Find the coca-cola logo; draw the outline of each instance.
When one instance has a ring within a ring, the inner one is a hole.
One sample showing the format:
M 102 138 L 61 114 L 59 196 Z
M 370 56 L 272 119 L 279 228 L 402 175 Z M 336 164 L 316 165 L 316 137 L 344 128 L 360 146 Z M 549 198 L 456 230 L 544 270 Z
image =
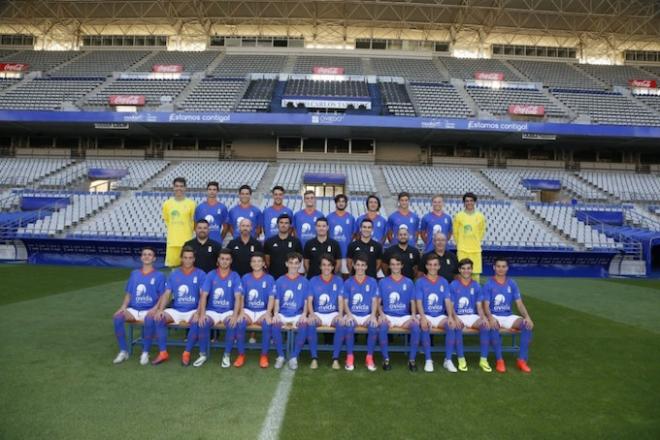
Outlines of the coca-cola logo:
M 328 67 L 316 66 L 312 68 L 314 74 L 337 75 L 341 75 L 345 72 L 343 67 Z
M 27 70 L 29 66 L 28 64 L 20 63 L 1 63 L 0 66 L 0 70 L 2 71 L 13 72 L 19 72 Z
M 178 73 L 183 71 L 183 66 L 181 65 L 155 65 L 151 68 L 153 72 L 164 73 Z
M 540 105 L 526 105 L 517 104 L 509 106 L 509 113 L 519 115 L 530 115 L 539 116 L 544 115 L 544 106 Z
M 114 95 L 109 97 L 109 101 L 110 105 L 128 105 L 141 106 L 145 104 L 145 97 L 142 95 Z
M 504 74 L 500 72 L 476 72 L 475 75 L 475 79 L 480 80 L 498 81 L 502 81 L 504 78 Z
M 656 88 L 657 84 L 655 80 L 642 80 L 636 79 L 638 80 L 630 80 L 630 87 L 647 88 Z

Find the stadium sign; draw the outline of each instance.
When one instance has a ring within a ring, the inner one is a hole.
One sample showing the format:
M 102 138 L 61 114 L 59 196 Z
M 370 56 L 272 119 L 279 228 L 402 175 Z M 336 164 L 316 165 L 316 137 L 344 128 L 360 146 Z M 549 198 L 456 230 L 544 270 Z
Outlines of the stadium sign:
M 108 101 L 110 106 L 145 106 L 145 95 L 110 95 Z
M 629 84 L 631 88 L 653 88 L 653 89 L 657 88 L 657 82 L 654 80 L 649 80 L 633 79 L 629 81 Z
M 21 63 L 0 63 L 0 71 L 7 72 L 23 72 L 28 70 L 29 66 L 29 64 Z
M 508 113 L 512 115 L 533 116 L 543 116 L 545 113 L 545 109 L 543 105 L 538 105 L 516 104 L 511 104 L 508 109 Z
M 342 67 L 332 67 L 314 66 L 312 70 L 313 75 L 314 74 L 327 75 L 343 75 L 345 71 L 346 70 Z
M 475 72 L 474 76 L 476 80 L 497 81 L 503 81 L 504 79 L 504 73 L 500 72 L 487 72 L 477 71 L 479 72 Z
M 183 65 L 175 64 L 170 65 L 164 64 L 157 64 L 152 66 L 152 72 L 161 73 L 181 73 L 183 70 Z

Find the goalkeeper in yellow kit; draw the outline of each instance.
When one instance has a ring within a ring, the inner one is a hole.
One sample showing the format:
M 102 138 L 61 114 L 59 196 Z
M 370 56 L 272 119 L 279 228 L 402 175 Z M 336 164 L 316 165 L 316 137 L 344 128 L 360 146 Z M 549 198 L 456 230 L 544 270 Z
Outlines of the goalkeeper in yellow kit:
M 185 196 L 186 184 L 185 178 L 181 177 L 176 177 L 173 182 L 173 196 L 163 203 L 162 214 L 167 230 L 167 240 L 165 265 L 168 267 L 178 267 L 180 264 L 180 255 L 184 243 L 193 238 L 194 224 L 194 215 L 196 207 L 195 202 Z
M 483 214 L 475 209 L 477 198 L 474 193 L 468 192 L 463 196 L 464 210 L 456 214 L 453 220 L 453 237 L 455 241 L 457 249 L 457 256 L 459 261 L 468 258 L 473 261 L 473 278 L 479 282 L 479 276 L 482 272 L 482 252 L 481 243 L 485 236 L 487 224 Z

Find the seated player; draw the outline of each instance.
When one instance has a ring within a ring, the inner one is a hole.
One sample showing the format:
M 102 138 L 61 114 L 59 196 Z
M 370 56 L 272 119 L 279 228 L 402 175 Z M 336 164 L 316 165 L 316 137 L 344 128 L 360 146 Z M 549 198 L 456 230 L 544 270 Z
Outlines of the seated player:
M 366 365 L 369 371 L 377 371 L 373 358 L 373 354 L 377 338 L 379 293 L 377 279 L 366 275 L 369 257 L 363 253 L 359 253 L 354 256 L 353 268 L 355 272 L 354 276 L 345 281 L 343 296 L 339 299 L 344 301 L 343 329 L 347 355 L 345 367 L 346 371 L 354 371 L 354 358 L 353 351 L 356 326 L 367 327 L 368 331 L 367 338 L 367 346 Z
M 288 364 L 291 369 L 295 370 L 298 366 L 297 358 L 304 343 L 307 333 L 307 299 L 309 295 L 309 288 L 308 281 L 303 275 L 299 273 L 302 262 L 302 255 L 294 252 L 287 254 L 287 273 L 279 278 L 276 282 L 276 293 L 273 312 L 272 337 L 277 349 L 278 356 L 275 363 L 276 370 L 283 367 L 285 361 L 281 330 L 283 325 L 291 325 L 298 330 L 296 336 L 294 350 Z
M 164 274 L 154 269 L 154 264 L 156 260 L 156 252 L 154 248 L 144 247 L 141 253 L 142 268 L 133 271 L 126 285 L 124 298 L 121 306 L 113 316 L 114 329 L 120 351 L 112 363 L 119 364 L 129 358 L 125 334 L 125 322 L 143 321 L 143 351 L 140 358 L 140 365 L 147 365 L 149 361 L 149 352 L 155 333 L 155 317 L 158 310 L 158 302 L 166 287 Z
M 431 340 L 431 331 L 435 328 L 445 329 L 445 349 L 446 355 L 443 367 L 452 373 L 457 371 L 451 360 L 451 355 L 455 342 L 455 333 L 456 323 L 452 308 L 449 283 L 438 274 L 440 267 L 440 259 L 438 255 L 430 254 L 426 261 L 426 270 L 427 274 L 416 281 L 415 291 L 416 305 L 421 331 L 421 339 L 426 361 L 425 362 L 424 371 L 433 373 L 434 367 L 430 352 Z
M 334 274 L 336 261 L 330 254 L 324 254 L 321 258 L 321 274 L 311 279 L 309 283 L 308 302 L 308 339 L 312 360 L 311 369 L 318 369 L 317 336 L 316 326 L 335 327 L 332 368 L 336 370 L 341 368 L 338 361 L 343 337 L 343 328 L 339 323 L 343 315 L 343 306 L 339 299 L 343 295 L 344 283 L 341 277 Z
M 243 289 L 240 276 L 230 269 L 232 261 L 232 252 L 228 249 L 222 249 L 218 257 L 218 269 L 207 274 L 202 290 L 200 305 L 199 329 L 200 339 L 200 353 L 209 353 L 210 335 L 211 327 L 219 323 L 223 323 L 225 327 L 225 351 L 221 363 L 222 369 L 231 367 L 230 354 L 237 335 L 239 356 L 244 353 L 244 340 L 239 339 L 241 335 L 245 337 L 245 321 L 241 319 L 241 313 Z M 194 366 L 200 366 L 207 360 L 200 357 L 200 362 L 195 361 Z
M 379 292 L 381 300 L 379 323 L 379 342 L 384 360 L 383 369 L 387 371 L 391 369 L 388 348 L 388 332 L 391 327 L 398 327 L 410 329 L 410 344 L 408 368 L 412 372 L 417 371 L 415 359 L 419 344 L 420 332 L 419 323 L 415 314 L 415 288 L 412 280 L 402 275 L 403 262 L 401 256 L 393 254 L 388 262 L 391 275 L 379 281 Z
M 250 262 L 252 272 L 244 275 L 242 279 L 242 284 L 244 293 L 243 304 L 244 302 L 243 315 L 247 325 L 253 324 L 257 324 L 261 325 L 262 331 L 262 346 L 259 364 L 261 368 L 269 367 L 268 352 L 270 341 L 272 317 L 272 310 L 274 305 L 275 281 L 272 276 L 266 273 L 264 269 L 265 265 L 265 258 L 263 253 L 259 252 L 255 252 L 252 256 Z M 240 354 L 234 365 L 239 366 L 244 362 Z M 244 335 L 239 338 L 244 339 Z
M 198 339 L 199 328 L 198 323 L 198 310 L 200 291 L 205 279 L 205 273 L 200 269 L 194 267 L 195 258 L 193 248 L 185 245 L 181 253 L 181 267 L 174 270 L 170 273 L 166 285 L 166 290 L 160 300 L 157 324 L 157 332 L 160 355 L 151 363 L 157 365 L 168 360 L 167 341 L 168 324 L 173 323 L 177 324 L 183 322 L 190 325 L 185 349 L 182 356 L 182 365 L 187 367 L 190 363 L 190 357 L 191 351 Z M 164 308 L 169 302 L 172 297 L 172 307 Z M 200 356 L 207 355 L 200 352 Z
M 508 262 L 505 258 L 497 257 L 494 263 L 495 276 L 486 282 L 482 290 L 482 297 L 484 312 L 490 324 L 490 332 L 491 340 L 496 356 L 496 371 L 504 373 L 506 369 L 502 354 L 500 328 L 520 330 L 520 349 L 517 361 L 517 368 L 526 373 L 532 372 L 527 363 L 529 345 L 531 341 L 534 324 L 523 302 L 516 282 L 507 276 L 508 268 Z M 521 316 L 512 314 L 512 306 L 514 302 Z
M 456 350 L 458 358 L 458 370 L 464 372 L 468 370 L 467 364 L 464 356 L 463 343 L 463 327 L 471 328 L 479 331 L 481 356 L 479 365 L 484 372 L 491 372 L 492 370 L 487 361 L 487 356 L 489 343 L 490 329 L 481 304 L 481 287 L 478 282 L 472 279 L 472 272 L 473 264 L 470 259 L 464 259 L 459 262 L 459 277 L 450 284 L 453 307 L 457 316 L 457 327 L 455 330 L 455 338 Z

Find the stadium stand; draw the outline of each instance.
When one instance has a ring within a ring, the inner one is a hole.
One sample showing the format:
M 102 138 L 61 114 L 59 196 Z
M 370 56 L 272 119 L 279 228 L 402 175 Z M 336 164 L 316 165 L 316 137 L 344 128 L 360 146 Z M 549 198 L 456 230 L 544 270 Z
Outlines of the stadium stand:
M 463 195 L 468 188 L 480 197 L 492 197 L 493 195 L 489 187 L 483 182 L 470 169 L 444 167 L 392 166 L 382 166 L 382 168 L 389 190 L 393 194 L 405 191 L 412 194 L 425 195 L 431 195 L 439 193 L 445 195 L 456 196 Z
M 660 114 L 660 95 L 647 95 L 635 94 L 634 97 L 638 100 L 642 102 Z
M 144 71 L 151 72 L 153 65 L 182 65 L 185 72 L 204 72 L 210 64 L 218 57 L 220 53 L 216 51 L 158 51 L 155 55 L 135 64 L 130 70 L 135 71 Z
M 230 190 L 236 190 L 241 186 L 245 184 L 250 185 L 254 191 L 261 181 L 268 166 L 266 162 L 254 162 L 222 161 L 220 162 L 182 162 L 172 167 L 155 183 L 154 188 L 170 189 L 172 186 L 172 182 L 175 177 L 185 176 L 187 180 L 187 186 L 191 189 L 206 189 L 207 183 L 211 181 L 215 181 L 219 182 L 221 191 Z
M 295 61 L 293 68 L 293 73 L 304 74 L 311 74 L 314 67 L 343 67 L 345 75 L 361 75 L 365 73 L 362 64 L 362 59 L 357 57 L 331 56 L 298 56 Z
M 540 105 L 544 106 L 546 116 L 553 118 L 565 118 L 568 116 L 564 110 L 540 91 L 535 89 L 506 88 L 496 89 L 487 87 L 467 86 L 466 90 L 473 99 L 480 109 L 488 111 L 495 115 L 508 115 L 508 109 L 510 104 Z
M 32 72 L 38 71 L 47 72 L 59 65 L 60 65 L 80 55 L 82 52 L 74 51 L 42 51 L 22 50 L 9 55 L 3 58 L 3 62 L 20 63 L 25 63 L 29 65 L 29 70 Z
M 401 77 L 405 78 L 411 81 L 437 82 L 441 81 L 450 80 L 445 74 L 441 73 L 432 60 L 416 59 L 380 58 L 371 58 L 371 65 L 373 73 L 380 76 Z
M 140 51 L 128 50 L 122 51 L 112 50 L 104 51 L 83 51 L 81 56 L 75 58 L 75 59 L 52 70 L 51 75 L 58 76 L 71 76 L 75 77 L 90 76 L 107 76 L 114 72 L 121 72 L 125 71 L 151 53 L 150 51 Z
M 475 115 L 474 111 L 469 106 L 453 85 L 446 83 L 429 84 L 425 83 L 410 83 L 409 87 L 414 100 L 418 106 L 418 110 L 421 116 L 440 116 L 462 118 L 471 117 Z
M 475 72 L 504 73 L 504 81 L 517 81 L 526 80 L 526 78 L 513 70 L 503 62 L 497 59 L 477 59 L 467 58 L 439 57 L 438 59 L 444 64 L 452 78 L 465 79 L 475 79 Z
M 587 171 L 583 171 L 578 174 L 581 178 L 613 196 L 626 201 L 653 201 L 657 200 L 660 193 L 660 178 L 654 175 L 645 175 L 632 173 L 600 173 Z
M 64 102 L 75 102 L 100 85 L 105 80 L 101 78 L 80 77 L 82 78 L 70 77 L 56 78 L 52 78 L 37 78 L 25 81 L 10 90 L 6 91 L 0 95 L 0 108 L 11 109 L 42 110 L 62 110 Z
M 79 181 L 88 176 L 88 169 L 93 168 L 118 169 L 127 169 L 128 175 L 112 183 L 114 188 L 121 189 L 136 189 L 141 187 L 145 182 L 153 177 L 163 170 L 168 166 L 168 162 L 160 160 L 139 161 L 133 160 L 107 160 L 100 159 L 96 160 L 87 160 L 74 165 L 58 172 L 39 181 L 40 186 L 64 187 Z
M 71 164 L 73 161 L 69 159 L 50 159 L 28 158 L 0 158 L 0 185 L 17 187 L 31 184 L 54 173 Z
M 11 86 L 12 86 L 18 82 L 18 79 L 12 79 L 4 78 L 0 78 L 0 91 L 1 91 Z
M 388 113 L 397 116 L 416 116 L 415 110 L 404 84 L 392 82 L 379 82 L 379 86 L 382 99 Z
M 85 101 L 87 106 L 98 107 L 104 108 L 108 106 L 108 100 L 111 95 L 143 95 L 145 98 L 145 107 L 156 107 L 164 103 L 172 103 L 177 97 L 190 82 L 186 79 L 119 79 L 108 84 L 98 91 L 87 97 Z
M 280 163 L 278 167 L 274 182 L 283 186 L 286 190 L 293 191 L 299 191 L 303 185 L 303 178 L 305 173 L 323 173 L 342 174 L 346 175 L 346 185 L 349 193 L 372 193 L 377 191 L 376 186 L 374 182 L 374 178 L 369 168 L 361 165 L 353 165 L 334 163 Z
M 0 49 L 0 59 L 2 59 L 11 55 L 17 52 L 16 50 L 12 50 Z
M 205 78 L 197 84 L 181 105 L 182 109 L 188 111 L 231 111 L 234 107 L 239 99 L 241 93 L 245 86 L 244 80 L 212 78 Z
M 369 97 L 369 92 L 366 81 L 346 81 L 299 79 L 288 79 L 284 94 L 288 96 L 303 96 L 326 97 Z
M 545 86 L 552 88 L 565 88 L 590 89 L 603 90 L 605 86 L 592 78 L 582 71 L 576 68 L 574 64 L 562 62 L 553 62 L 522 60 L 510 60 L 508 62 L 530 79 L 535 82 L 541 82 Z
M 237 111 L 248 112 L 267 111 L 269 110 L 276 81 L 275 79 L 260 79 L 256 80 L 251 80 L 247 89 L 244 95 L 239 102 L 236 109 Z
M 288 59 L 286 56 L 268 55 L 226 55 L 212 72 L 213 76 L 239 78 L 243 78 L 250 73 L 283 73 L 284 67 Z
M 648 74 L 647 74 L 635 66 L 623 65 L 618 66 L 612 65 L 577 64 L 577 67 L 594 77 L 611 86 L 617 86 L 628 87 L 630 79 L 644 79 L 648 77 Z

